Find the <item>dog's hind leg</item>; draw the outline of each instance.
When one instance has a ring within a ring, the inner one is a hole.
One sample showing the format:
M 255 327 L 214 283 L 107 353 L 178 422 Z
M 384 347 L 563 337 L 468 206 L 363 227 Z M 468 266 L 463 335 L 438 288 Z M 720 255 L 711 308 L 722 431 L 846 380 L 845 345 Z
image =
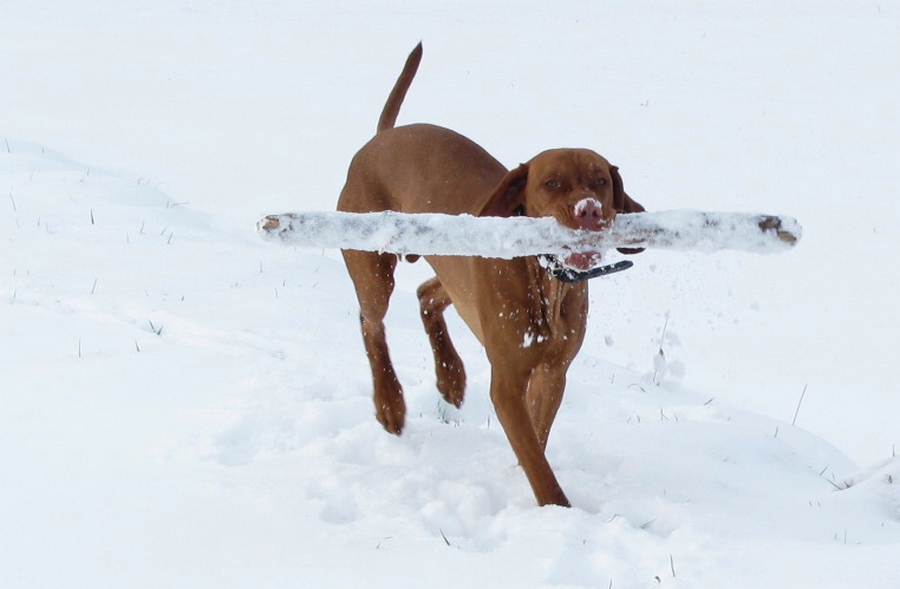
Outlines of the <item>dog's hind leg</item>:
M 400 435 L 404 426 L 406 409 L 401 386 L 391 362 L 385 334 L 384 320 L 394 286 L 394 272 L 397 262 L 396 255 L 350 250 L 341 250 L 356 291 L 360 306 L 360 318 L 365 349 L 371 368 L 373 381 L 376 418 L 388 432 Z
M 420 306 L 420 314 L 434 354 L 438 390 L 447 402 L 457 407 L 461 406 L 464 398 L 466 379 L 464 366 L 449 336 L 444 318 L 444 311 L 452 302 L 445 288 L 438 278 L 434 277 L 421 285 L 417 290 Z

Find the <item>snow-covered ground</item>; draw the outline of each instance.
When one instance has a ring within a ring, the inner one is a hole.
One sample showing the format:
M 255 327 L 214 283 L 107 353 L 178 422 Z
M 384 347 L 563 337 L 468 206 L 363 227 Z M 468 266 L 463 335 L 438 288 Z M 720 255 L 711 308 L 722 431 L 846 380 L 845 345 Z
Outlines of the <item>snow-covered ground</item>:
M 900 330 L 896 164 L 900 150 L 900 2 L 883 2 L 493 2 L 221 2 L 88 0 L 74 4 L 8 1 L 0 19 L 0 587 L 848 587 L 900 587 L 900 461 L 897 457 L 900 382 L 894 342 Z M 372 417 L 370 378 L 359 338 L 354 293 L 336 251 L 299 250 L 260 241 L 254 223 L 265 213 L 333 208 L 349 159 L 368 137 L 407 52 L 422 39 L 426 55 L 399 120 L 441 123 L 474 138 L 510 167 L 551 146 L 590 146 L 619 166 L 630 194 L 650 210 L 685 208 L 785 213 L 802 221 L 804 241 L 787 254 L 644 252 L 630 271 L 593 282 L 589 335 L 575 366 L 547 454 L 575 508 L 537 508 L 487 400 L 489 368 L 476 341 L 454 317 L 450 327 L 470 372 L 468 399 L 460 411 L 439 403 L 413 291 L 429 271 L 424 263 L 402 266 L 387 329 L 411 414 L 403 438 L 386 435 Z

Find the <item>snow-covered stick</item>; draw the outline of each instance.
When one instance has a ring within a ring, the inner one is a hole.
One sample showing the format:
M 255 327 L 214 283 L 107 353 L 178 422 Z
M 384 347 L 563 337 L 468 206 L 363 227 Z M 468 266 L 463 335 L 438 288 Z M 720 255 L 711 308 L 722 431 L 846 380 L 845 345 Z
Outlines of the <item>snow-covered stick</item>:
M 801 227 L 794 218 L 759 214 L 706 212 L 687 210 L 619 215 L 609 229 L 601 232 L 569 229 L 552 218 L 513 217 L 507 218 L 436 214 L 408 214 L 390 211 L 370 213 L 310 212 L 269 215 L 259 221 L 258 229 L 264 238 L 302 247 L 350 249 L 407 255 L 456 255 L 509 258 L 543 254 L 564 254 L 593 252 L 618 247 L 713 251 L 728 249 L 760 253 L 772 253 L 786 250 L 795 245 L 801 236 Z

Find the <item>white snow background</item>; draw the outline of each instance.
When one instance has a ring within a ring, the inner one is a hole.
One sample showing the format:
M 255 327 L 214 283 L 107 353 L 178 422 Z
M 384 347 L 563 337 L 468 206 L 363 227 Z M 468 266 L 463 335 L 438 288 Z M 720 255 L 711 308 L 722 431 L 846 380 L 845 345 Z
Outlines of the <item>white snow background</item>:
M 477 2 L 223 2 L 86 0 L 76 3 L 5 0 L 0 18 L 0 587 L 884 587 L 900 587 L 900 412 L 897 163 L 900 159 L 900 2 L 892 1 Z M 471 375 L 467 401 L 459 412 L 442 404 L 433 384 L 432 361 L 416 310 L 415 286 L 429 275 L 425 263 L 401 266 L 388 328 L 393 355 L 406 391 L 410 417 L 403 437 L 388 436 L 374 420 L 355 298 L 337 251 L 301 250 L 260 241 L 254 225 L 263 213 L 333 209 L 351 156 L 368 139 L 407 53 L 421 39 L 425 57 L 399 119 L 445 125 L 473 138 L 510 167 L 549 147 L 592 147 L 620 167 L 628 192 L 649 209 L 759 211 L 796 216 L 804 226 L 804 241 L 787 254 L 644 252 L 630 271 L 593 282 L 588 339 L 573 368 L 547 453 L 575 508 L 538 508 L 487 400 L 489 368 L 477 343 L 455 317 L 450 326 Z

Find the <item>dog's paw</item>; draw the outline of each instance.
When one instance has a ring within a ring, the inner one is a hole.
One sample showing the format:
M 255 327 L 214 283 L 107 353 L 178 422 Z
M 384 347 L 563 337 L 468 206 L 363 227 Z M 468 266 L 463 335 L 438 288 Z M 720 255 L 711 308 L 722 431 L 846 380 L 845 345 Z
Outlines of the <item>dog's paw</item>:
M 380 400 L 377 397 L 375 401 L 376 409 L 376 418 L 386 431 L 395 435 L 401 435 L 405 422 L 406 407 L 402 392 L 397 393 L 399 394 L 392 395 L 388 398 Z
M 437 372 L 437 387 L 443 398 L 448 403 L 459 409 L 464 401 L 466 382 L 466 374 L 462 362 L 457 358 L 456 362 L 452 364 L 444 364 L 439 366 Z

